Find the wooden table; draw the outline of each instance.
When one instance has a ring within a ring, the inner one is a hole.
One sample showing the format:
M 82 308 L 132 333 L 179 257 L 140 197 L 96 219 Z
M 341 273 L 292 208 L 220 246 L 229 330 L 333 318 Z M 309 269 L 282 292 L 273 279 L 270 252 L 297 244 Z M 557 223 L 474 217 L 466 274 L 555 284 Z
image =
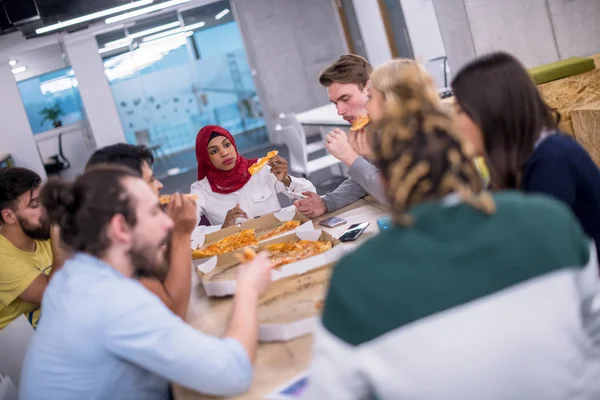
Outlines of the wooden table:
M 307 335 L 288 342 L 276 343 L 264 343 L 259 345 L 256 359 L 253 384 L 249 392 L 242 396 L 233 398 L 239 400 L 261 399 L 268 394 L 309 367 L 312 351 L 312 335 Z M 196 278 L 195 287 L 190 304 L 187 320 L 193 327 L 209 334 L 220 336 L 224 334 L 231 314 L 233 303 L 230 298 L 220 299 L 206 297 L 202 288 L 199 284 L 199 278 Z M 319 226 L 318 222 L 332 216 L 338 216 L 347 220 L 348 224 L 325 230 L 334 236 L 339 237 L 351 224 L 363 222 L 370 222 L 370 226 L 355 244 L 344 244 L 349 247 L 357 246 L 379 231 L 376 222 L 381 217 L 388 215 L 388 212 L 371 199 L 367 198 L 334 212 L 321 217 L 314 220 L 315 226 Z M 214 399 L 214 397 L 199 394 L 178 386 L 174 386 L 175 400 L 189 400 Z

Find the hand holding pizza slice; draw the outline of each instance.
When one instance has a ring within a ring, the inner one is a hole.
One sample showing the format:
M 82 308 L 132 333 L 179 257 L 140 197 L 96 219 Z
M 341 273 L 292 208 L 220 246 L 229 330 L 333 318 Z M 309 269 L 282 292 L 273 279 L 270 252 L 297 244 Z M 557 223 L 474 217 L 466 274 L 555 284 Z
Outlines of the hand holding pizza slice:
M 253 175 L 254 175 L 260 171 L 263 167 L 267 165 L 272 158 L 278 155 L 278 151 L 274 150 L 275 151 L 270 151 L 266 156 L 258 160 L 258 162 L 249 167 L 248 170 L 252 176 Z

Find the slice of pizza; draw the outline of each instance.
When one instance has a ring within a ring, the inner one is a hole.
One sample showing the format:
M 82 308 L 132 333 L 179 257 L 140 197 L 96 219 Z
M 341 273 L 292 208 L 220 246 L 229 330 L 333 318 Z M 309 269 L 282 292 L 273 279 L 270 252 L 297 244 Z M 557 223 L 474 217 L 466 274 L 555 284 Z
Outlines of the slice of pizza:
M 297 220 L 292 220 L 284 223 L 273 229 L 258 239 L 261 241 L 263 241 L 295 229 L 300 226 L 301 222 Z
M 282 243 L 265 246 L 265 248 L 270 254 L 270 258 L 273 264 L 273 268 L 276 268 L 320 254 L 332 248 L 332 242 L 308 241 L 300 240 L 302 241 L 294 242 Z
M 199 250 L 193 250 L 192 254 L 192 258 L 196 259 L 199 258 L 205 258 L 228 253 L 242 248 L 257 244 L 258 243 L 256 238 L 254 229 L 241 231 L 235 234 L 222 239 L 216 243 Z
M 236 257 L 240 263 L 246 263 L 252 261 L 256 256 L 256 251 L 251 247 L 245 247 L 241 254 L 236 254 Z
M 170 203 L 172 195 L 161 195 L 159 198 L 159 200 L 161 205 L 166 205 Z M 198 195 L 184 194 L 185 197 L 194 200 L 198 200 Z
M 255 175 L 257 173 L 274 157 L 278 155 L 278 150 L 273 150 L 275 151 L 270 151 L 266 156 L 260 159 L 257 163 L 252 165 L 248 169 L 251 175 Z
M 356 118 L 352 125 L 350 129 L 352 131 L 359 131 L 366 127 L 370 122 L 370 118 L 368 116 L 364 115 Z

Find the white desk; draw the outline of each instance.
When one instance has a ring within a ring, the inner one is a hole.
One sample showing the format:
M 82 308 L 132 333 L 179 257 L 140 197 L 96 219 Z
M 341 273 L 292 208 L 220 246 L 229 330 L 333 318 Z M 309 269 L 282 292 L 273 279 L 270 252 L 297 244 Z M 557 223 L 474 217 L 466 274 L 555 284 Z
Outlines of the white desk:
M 297 114 L 296 115 L 297 120 L 303 125 L 324 126 L 335 126 L 346 127 L 350 125 L 350 124 L 341 118 L 337 113 L 336 106 L 332 103 Z
M 334 104 L 329 104 L 312 109 L 296 114 L 296 117 L 302 125 L 319 126 L 348 127 L 350 124 L 344 120 L 337 114 L 337 110 Z M 440 100 L 444 103 L 452 104 L 454 100 L 453 96 Z M 449 90 L 446 88 L 442 88 L 437 90 L 439 91 L 441 97 L 443 93 Z

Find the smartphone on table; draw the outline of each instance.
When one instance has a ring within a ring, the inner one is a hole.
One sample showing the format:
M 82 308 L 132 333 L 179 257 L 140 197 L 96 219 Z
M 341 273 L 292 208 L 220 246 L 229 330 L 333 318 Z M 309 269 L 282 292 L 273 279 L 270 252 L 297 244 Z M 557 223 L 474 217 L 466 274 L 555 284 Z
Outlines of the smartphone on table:
M 347 230 L 340 236 L 339 240 L 342 242 L 347 242 L 354 241 L 360 237 L 364 231 L 370 224 L 369 222 L 362 222 L 364 223 L 355 224 L 351 225 L 348 230 Z
M 326 227 L 331 228 L 347 223 L 348 222 L 344 219 L 336 217 L 331 217 L 319 222 L 319 224 Z

